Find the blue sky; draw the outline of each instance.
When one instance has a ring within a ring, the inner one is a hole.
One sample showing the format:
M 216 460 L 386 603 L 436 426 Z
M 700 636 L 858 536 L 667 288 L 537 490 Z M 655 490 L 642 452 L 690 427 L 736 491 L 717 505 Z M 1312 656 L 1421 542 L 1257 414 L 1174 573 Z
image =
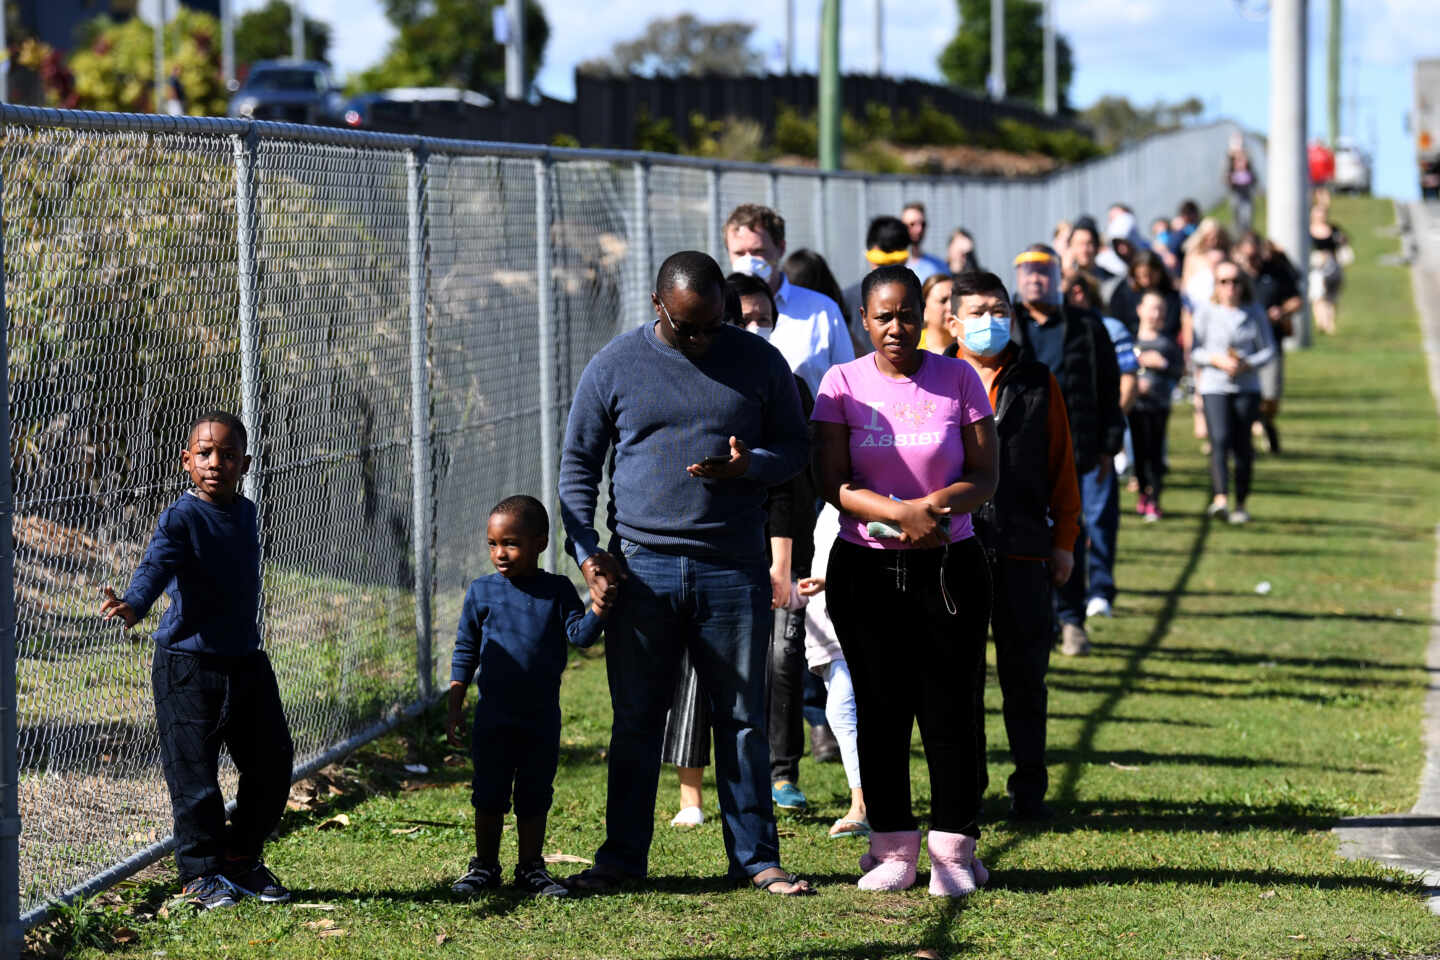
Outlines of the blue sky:
M 1234 0 L 1055 0 L 1058 29 L 1070 39 L 1077 60 L 1070 99 L 1081 107 L 1108 93 L 1121 93 L 1138 102 L 1201 97 L 1209 115 L 1231 117 L 1262 133 L 1268 125 L 1268 24 L 1242 16 Z M 1440 0 L 1348 0 L 1346 10 L 1343 94 L 1354 102 L 1342 108 L 1343 132 L 1356 137 L 1376 153 L 1376 191 L 1404 198 L 1416 195 L 1412 141 L 1403 129 L 1411 98 L 1411 63 L 1417 56 L 1440 56 Z M 551 24 L 551 38 L 538 84 L 547 94 L 568 99 L 573 93 L 572 71 L 576 62 L 608 52 L 614 42 L 636 35 L 653 16 L 671 16 L 685 8 L 669 0 L 611 0 L 599 8 L 590 0 L 541 0 Z M 884 67 L 888 74 L 939 79 L 936 58 L 959 24 L 954 0 L 885 0 Z M 336 30 L 332 58 L 342 74 L 363 68 L 381 57 L 393 31 L 381 13 L 379 0 L 303 0 L 308 14 L 329 21 Z M 690 8 L 699 18 L 757 20 L 756 45 L 777 55 L 784 36 L 783 3 L 711 0 Z M 868 71 L 873 63 L 874 0 L 849 0 L 843 4 L 842 67 L 847 71 Z M 1329 2 L 1311 0 L 1310 127 L 1313 136 L 1326 134 L 1324 55 Z M 813 71 L 817 58 L 819 0 L 796 0 L 796 68 Z M 264 0 L 238 0 L 238 10 L 261 5 Z

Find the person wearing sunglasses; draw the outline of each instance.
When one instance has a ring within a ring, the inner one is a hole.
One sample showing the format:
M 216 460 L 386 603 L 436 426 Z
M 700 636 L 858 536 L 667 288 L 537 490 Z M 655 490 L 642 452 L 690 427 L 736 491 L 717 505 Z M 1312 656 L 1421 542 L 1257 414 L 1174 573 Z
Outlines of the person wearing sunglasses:
M 1251 519 L 1246 507 L 1253 472 L 1254 452 L 1251 429 L 1259 416 L 1261 393 L 1259 370 L 1274 358 L 1276 348 L 1268 318 L 1251 297 L 1246 276 L 1235 261 L 1225 257 L 1214 267 L 1214 291 L 1210 302 L 1197 305 L 1194 317 L 1192 359 L 1196 372 L 1196 390 L 1201 399 L 1211 450 L 1212 500 L 1207 510 L 1209 516 L 1242 525 Z M 1233 506 L 1230 497 L 1228 461 L 1233 455 L 1235 480 Z

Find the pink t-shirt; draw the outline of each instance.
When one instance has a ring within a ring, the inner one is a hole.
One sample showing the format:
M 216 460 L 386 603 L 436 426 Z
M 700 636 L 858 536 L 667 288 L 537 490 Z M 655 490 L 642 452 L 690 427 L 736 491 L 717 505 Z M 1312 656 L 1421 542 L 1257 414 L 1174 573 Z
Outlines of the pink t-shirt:
M 994 414 L 979 375 L 964 361 L 922 351 L 922 364 L 912 377 L 898 380 L 880 374 L 873 354 L 829 368 L 821 382 L 811 418 L 816 421 L 846 424 L 850 430 L 851 485 L 884 495 L 913 500 L 954 483 L 963 475 L 965 458 L 962 427 Z M 852 543 L 878 549 L 909 549 L 909 545 L 894 539 L 870 538 L 864 522 L 842 512 L 839 537 Z M 973 536 L 970 514 L 952 516 L 951 543 Z

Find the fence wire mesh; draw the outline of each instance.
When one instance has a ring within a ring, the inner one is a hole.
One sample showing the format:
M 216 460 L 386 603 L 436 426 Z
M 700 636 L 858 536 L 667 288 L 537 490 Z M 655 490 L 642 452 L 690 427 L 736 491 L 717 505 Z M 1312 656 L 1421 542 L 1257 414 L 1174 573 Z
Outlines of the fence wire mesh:
M 867 220 L 916 199 L 928 205 L 929 251 L 941 256 L 953 227 L 971 229 L 983 264 L 1002 270 L 1025 243 L 1049 238 L 1054 221 L 1128 197 L 1142 218 L 1170 212 L 1183 195 L 1214 203 L 1229 126 L 1183 130 L 1089 165 L 1031 182 L 832 176 L 806 171 L 683 164 L 663 158 L 519 148 L 494 156 L 462 144 L 254 125 L 73 114 L 5 107 L 0 159 L 9 357 L 18 704 L 21 912 L 28 923 L 51 901 L 137 868 L 171 832 L 149 683 L 154 615 L 128 634 L 95 616 L 100 586 L 126 586 L 162 509 L 186 488 L 177 457 L 192 417 L 210 407 L 244 410 L 256 463 L 244 489 L 261 505 L 264 590 L 262 625 L 297 744 L 297 765 L 315 761 L 444 684 L 464 585 L 489 569 L 483 529 L 489 508 L 506 494 L 531 493 L 554 509 L 554 461 L 570 398 L 587 361 L 616 334 L 646 320 L 654 269 L 669 252 L 690 247 L 725 257 L 720 225 L 739 202 L 772 203 L 787 220 L 786 247 L 823 253 L 842 286 L 861 276 Z M 416 651 L 417 611 L 429 611 L 428 661 Z M 417 543 L 416 516 L 430 518 L 431 543 Z M 233 795 L 234 769 L 225 761 L 221 784 Z M 422 268 L 411 275 L 412 236 Z

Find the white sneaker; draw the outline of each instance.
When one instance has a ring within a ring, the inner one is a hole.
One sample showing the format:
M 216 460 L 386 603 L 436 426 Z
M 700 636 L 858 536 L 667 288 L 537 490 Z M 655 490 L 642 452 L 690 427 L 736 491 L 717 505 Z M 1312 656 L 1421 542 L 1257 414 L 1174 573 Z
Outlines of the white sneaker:
M 1108 618 L 1113 617 L 1113 611 L 1111 603 L 1103 597 L 1099 596 L 1093 598 L 1088 602 L 1086 610 L 1087 618 L 1102 617 Z
M 695 826 L 702 825 L 705 820 L 702 808 L 696 806 L 682 808 L 671 821 L 671 826 Z
M 1242 525 L 1248 523 L 1252 518 L 1244 508 L 1237 508 L 1229 513 L 1228 522 L 1233 525 Z
M 1061 653 L 1067 656 L 1085 656 L 1090 654 L 1091 646 L 1087 633 L 1083 628 L 1070 624 L 1062 624 L 1061 635 Z

